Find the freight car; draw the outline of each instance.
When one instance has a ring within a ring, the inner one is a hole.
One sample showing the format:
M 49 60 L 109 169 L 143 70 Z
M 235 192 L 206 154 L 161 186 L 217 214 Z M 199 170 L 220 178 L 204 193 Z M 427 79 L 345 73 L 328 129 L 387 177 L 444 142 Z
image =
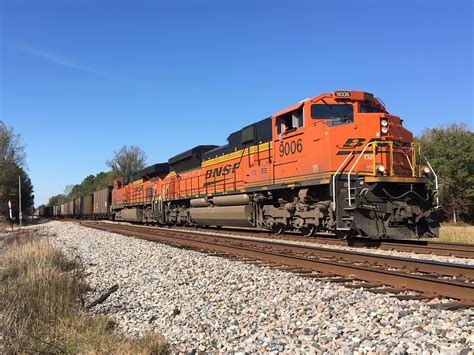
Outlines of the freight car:
M 383 103 L 368 92 L 339 90 L 304 100 L 277 113 L 231 134 L 225 146 L 201 145 L 180 154 L 161 164 L 154 165 L 138 173 L 128 182 L 123 178 L 115 181 L 110 209 L 104 208 L 103 212 L 114 219 L 179 225 L 224 226 L 249 227 L 270 230 L 276 233 L 292 230 L 307 236 L 321 230 L 334 232 L 341 238 L 364 236 L 375 238 L 401 238 L 439 235 L 439 206 L 437 196 L 438 181 L 435 173 L 422 153 L 422 147 L 414 141 L 412 133 L 403 127 L 401 118 L 388 113 Z M 428 187 L 429 178 L 433 178 L 435 188 L 432 192 Z
M 59 205 L 54 205 L 56 206 L 52 206 L 53 213 L 52 216 L 56 218 L 57 218 L 61 216 L 61 206 Z
M 93 200 L 93 194 L 89 194 L 91 195 L 84 196 L 83 200 L 82 215 L 81 217 L 84 218 L 92 218 L 93 214 L 93 205 L 94 207 Z
M 74 203 L 74 217 L 79 219 L 82 218 L 83 212 L 83 197 L 78 197 L 73 199 Z
M 109 186 L 94 192 L 93 197 L 93 219 L 105 219 L 109 218 L 110 214 L 111 201 L 112 195 L 112 188 L 113 187 Z
M 34 210 L 34 216 L 44 218 L 51 217 L 53 212 L 52 209 L 52 207 L 48 206 L 41 206 Z
M 65 203 L 65 208 L 64 217 L 71 218 L 75 217 L 74 216 L 74 209 L 75 205 L 74 204 L 74 200 L 70 200 Z

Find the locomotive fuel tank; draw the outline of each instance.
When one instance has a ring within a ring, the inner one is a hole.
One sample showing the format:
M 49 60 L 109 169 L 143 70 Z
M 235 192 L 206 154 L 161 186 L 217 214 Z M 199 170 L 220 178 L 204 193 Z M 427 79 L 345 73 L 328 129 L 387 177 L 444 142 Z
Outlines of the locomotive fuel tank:
M 244 205 L 240 206 L 225 206 L 190 208 L 190 216 L 192 221 L 200 225 L 209 226 L 218 226 L 241 227 L 253 227 L 252 220 L 252 211 L 250 205 Z

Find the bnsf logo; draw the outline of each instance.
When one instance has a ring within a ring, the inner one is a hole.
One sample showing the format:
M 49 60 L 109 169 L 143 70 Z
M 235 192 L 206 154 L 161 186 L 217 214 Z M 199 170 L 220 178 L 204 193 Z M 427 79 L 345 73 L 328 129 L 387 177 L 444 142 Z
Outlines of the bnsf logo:
M 366 138 L 348 138 L 342 147 L 345 148 L 353 148 L 362 146 L 366 140 Z M 369 142 L 370 142 L 377 139 L 372 138 Z
M 235 173 L 235 171 L 239 168 L 240 164 L 241 163 L 236 163 L 234 164 L 229 164 L 222 167 L 211 169 L 206 171 L 206 176 L 205 174 L 206 179 L 209 179 L 214 177 L 218 177 L 222 175 L 225 176 L 231 173 Z

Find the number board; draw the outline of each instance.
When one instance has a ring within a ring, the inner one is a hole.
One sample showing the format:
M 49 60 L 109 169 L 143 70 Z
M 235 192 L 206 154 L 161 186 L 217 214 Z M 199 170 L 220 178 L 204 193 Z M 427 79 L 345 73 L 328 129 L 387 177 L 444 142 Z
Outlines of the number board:
M 303 149 L 302 139 L 300 137 L 299 139 L 291 141 L 282 142 L 279 147 L 279 153 L 280 157 L 282 157 L 296 154 L 297 153 L 301 153 Z
M 339 98 L 350 98 L 351 96 L 351 92 L 349 91 L 336 91 L 335 94 L 336 97 Z

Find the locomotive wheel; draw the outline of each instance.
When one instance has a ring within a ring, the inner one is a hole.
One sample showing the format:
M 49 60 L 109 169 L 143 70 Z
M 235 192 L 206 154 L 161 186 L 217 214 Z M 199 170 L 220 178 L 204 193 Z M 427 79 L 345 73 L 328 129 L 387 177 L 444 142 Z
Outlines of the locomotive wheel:
M 314 235 L 316 231 L 316 227 L 315 225 L 311 225 L 309 226 L 303 227 L 299 229 L 300 233 L 305 237 L 309 237 Z
M 277 234 L 282 234 L 284 230 L 284 225 L 282 224 L 274 224 L 272 227 L 272 233 Z
M 337 238 L 343 240 L 348 240 L 353 239 L 356 235 L 357 234 L 356 231 L 351 229 L 351 230 L 346 231 L 336 230 L 335 233 Z

